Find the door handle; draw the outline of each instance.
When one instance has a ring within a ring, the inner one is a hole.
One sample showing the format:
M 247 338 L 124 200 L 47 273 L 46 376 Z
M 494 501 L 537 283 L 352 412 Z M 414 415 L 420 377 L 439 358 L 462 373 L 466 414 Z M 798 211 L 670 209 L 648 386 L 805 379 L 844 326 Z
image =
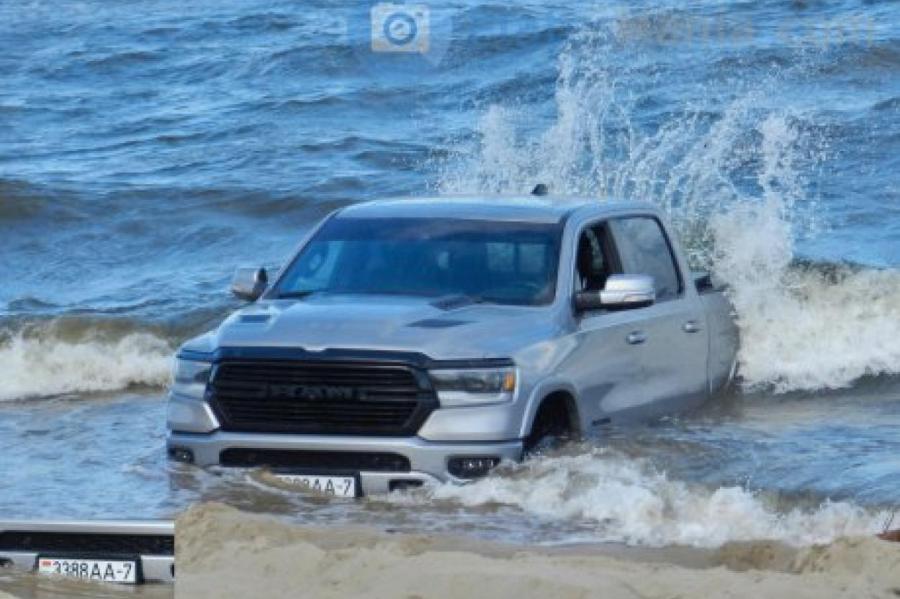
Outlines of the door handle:
M 647 335 L 642 331 L 633 331 L 626 336 L 626 340 L 628 344 L 635 345 L 644 343 L 647 339 Z
M 687 320 L 682 326 L 683 331 L 687 333 L 695 333 L 701 331 L 701 327 L 697 321 L 693 320 Z

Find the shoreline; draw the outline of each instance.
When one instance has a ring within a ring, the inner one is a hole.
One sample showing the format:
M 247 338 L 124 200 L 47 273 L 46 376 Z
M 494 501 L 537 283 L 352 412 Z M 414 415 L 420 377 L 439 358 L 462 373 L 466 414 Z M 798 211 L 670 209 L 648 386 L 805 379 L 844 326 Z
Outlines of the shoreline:
M 715 550 L 675 547 L 652 549 L 599 545 L 525 546 L 430 534 L 389 533 L 365 528 L 326 528 L 291 525 L 270 516 L 247 514 L 221 504 L 207 503 L 192 507 L 176 521 L 177 595 L 194 597 L 303 596 L 327 597 L 429 597 L 453 599 L 476 596 L 522 599 L 534 597 L 601 597 L 613 599 L 715 595 L 743 598 L 790 596 L 794 599 L 830 597 L 887 597 L 900 595 L 900 551 L 896 545 L 873 538 L 842 538 L 828 545 L 798 548 L 767 541 L 732 543 Z

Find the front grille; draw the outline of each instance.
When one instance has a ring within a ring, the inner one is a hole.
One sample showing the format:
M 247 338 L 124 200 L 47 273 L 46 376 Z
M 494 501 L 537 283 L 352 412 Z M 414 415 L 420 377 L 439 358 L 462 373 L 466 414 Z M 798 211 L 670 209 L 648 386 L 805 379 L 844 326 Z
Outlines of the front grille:
M 413 367 L 401 364 L 272 360 L 224 361 L 216 366 L 210 388 L 210 402 L 219 417 L 222 429 L 228 431 L 315 434 L 414 435 L 438 402 L 425 376 L 418 373 Z
M 0 550 L 9 551 L 31 551 L 47 555 L 56 552 L 63 554 L 70 553 L 101 555 L 174 555 L 174 538 L 170 535 L 149 535 L 129 534 L 44 532 L 32 531 L 2 531 L 0 535 Z
M 274 450 L 231 448 L 220 452 L 220 465 L 231 467 L 260 467 L 301 469 L 308 471 L 320 470 L 325 471 L 366 471 L 389 472 L 409 472 L 411 468 L 409 459 L 399 454 L 382 452 L 317 451 L 297 450 Z

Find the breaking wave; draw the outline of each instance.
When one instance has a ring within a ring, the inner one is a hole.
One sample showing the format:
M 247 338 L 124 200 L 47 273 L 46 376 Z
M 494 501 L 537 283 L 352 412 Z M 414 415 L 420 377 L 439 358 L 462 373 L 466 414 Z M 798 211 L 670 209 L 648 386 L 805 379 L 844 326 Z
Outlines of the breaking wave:
M 450 155 L 433 159 L 437 191 L 465 193 L 527 193 L 535 182 L 546 182 L 553 192 L 652 202 L 671 216 L 694 267 L 710 269 L 729 286 L 742 336 L 738 369 L 746 387 L 765 387 L 781 391 L 846 387 L 863 375 L 900 374 L 900 274 L 895 270 L 797 264 L 795 242 L 822 234 L 816 178 L 829 146 L 817 131 L 815 116 L 790 106 L 766 109 L 767 90 L 804 75 L 804 60 L 799 55 L 790 67 L 777 67 L 749 83 L 735 82 L 731 98 L 701 89 L 687 96 L 698 98 L 661 115 L 652 125 L 640 111 L 641 91 L 647 74 L 630 74 L 620 63 L 641 65 L 639 60 L 615 61 L 609 57 L 634 49 L 616 35 L 616 24 L 594 24 L 571 37 L 560 56 L 554 118 L 547 128 L 535 130 L 533 109 L 496 104 L 483 111 L 473 137 L 455 141 Z
M 825 543 L 840 537 L 879 532 L 888 514 L 874 513 L 846 502 L 826 502 L 817 507 L 806 509 L 796 507 L 782 512 L 771 502 L 740 487 L 722 487 L 711 490 L 672 480 L 643 462 L 608 450 L 596 449 L 579 455 L 544 457 L 505 467 L 498 473 L 464 486 L 448 484 L 439 485 L 407 495 L 391 496 L 390 500 L 410 503 L 440 501 L 471 508 L 482 506 L 510 505 L 545 522 L 584 521 L 585 542 L 614 542 L 647 546 L 686 545 L 701 547 L 717 547 L 732 541 L 775 540 L 797 546 Z
M 0 397 L 1 401 L 60 395 L 79 392 L 96 392 L 120 390 L 133 385 L 161 386 L 167 383 L 170 375 L 173 344 L 160 333 L 136 327 L 132 324 L 115 321 L 92 321 L 59 319 L 51 322 L 34 324 L 0 335 Z
M 731 298 L 736 310 L 741 331 L 740 372 L 746 385 L 752 387 L 770 386 L 776 391 L 786 391 L 844 387 L 866 375 L 897 374 L 900 369 L 900 272 L 838 265 L 807 265 L 792 261 L 791 246 L 785 232 L 778 236 L 765 233 L 784 228 L 784 223 L 768 211 L 736 210 L 715 219 L 717 238 L 714 271 L 731 285 Z M 748 230 L 757 232 L 757 236 L 740 232 Z

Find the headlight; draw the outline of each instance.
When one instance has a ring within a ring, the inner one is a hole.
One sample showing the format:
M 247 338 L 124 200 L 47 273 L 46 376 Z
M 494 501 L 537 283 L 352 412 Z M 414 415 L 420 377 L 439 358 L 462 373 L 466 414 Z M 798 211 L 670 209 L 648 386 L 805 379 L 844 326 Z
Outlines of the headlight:
M 484 405 L 508 402 L 512 400 L 516 389 L 517 375 L 514 367 L 491 369 L 452 369 L 430 370 L 429 374 L 437 394 L 442 407 Z
M 211 371 L 211 364 L 208 362 L 176 358 L 173 377 L 172 391 L 177 394 L 203 400 L 205 393 L 206 387 Z

